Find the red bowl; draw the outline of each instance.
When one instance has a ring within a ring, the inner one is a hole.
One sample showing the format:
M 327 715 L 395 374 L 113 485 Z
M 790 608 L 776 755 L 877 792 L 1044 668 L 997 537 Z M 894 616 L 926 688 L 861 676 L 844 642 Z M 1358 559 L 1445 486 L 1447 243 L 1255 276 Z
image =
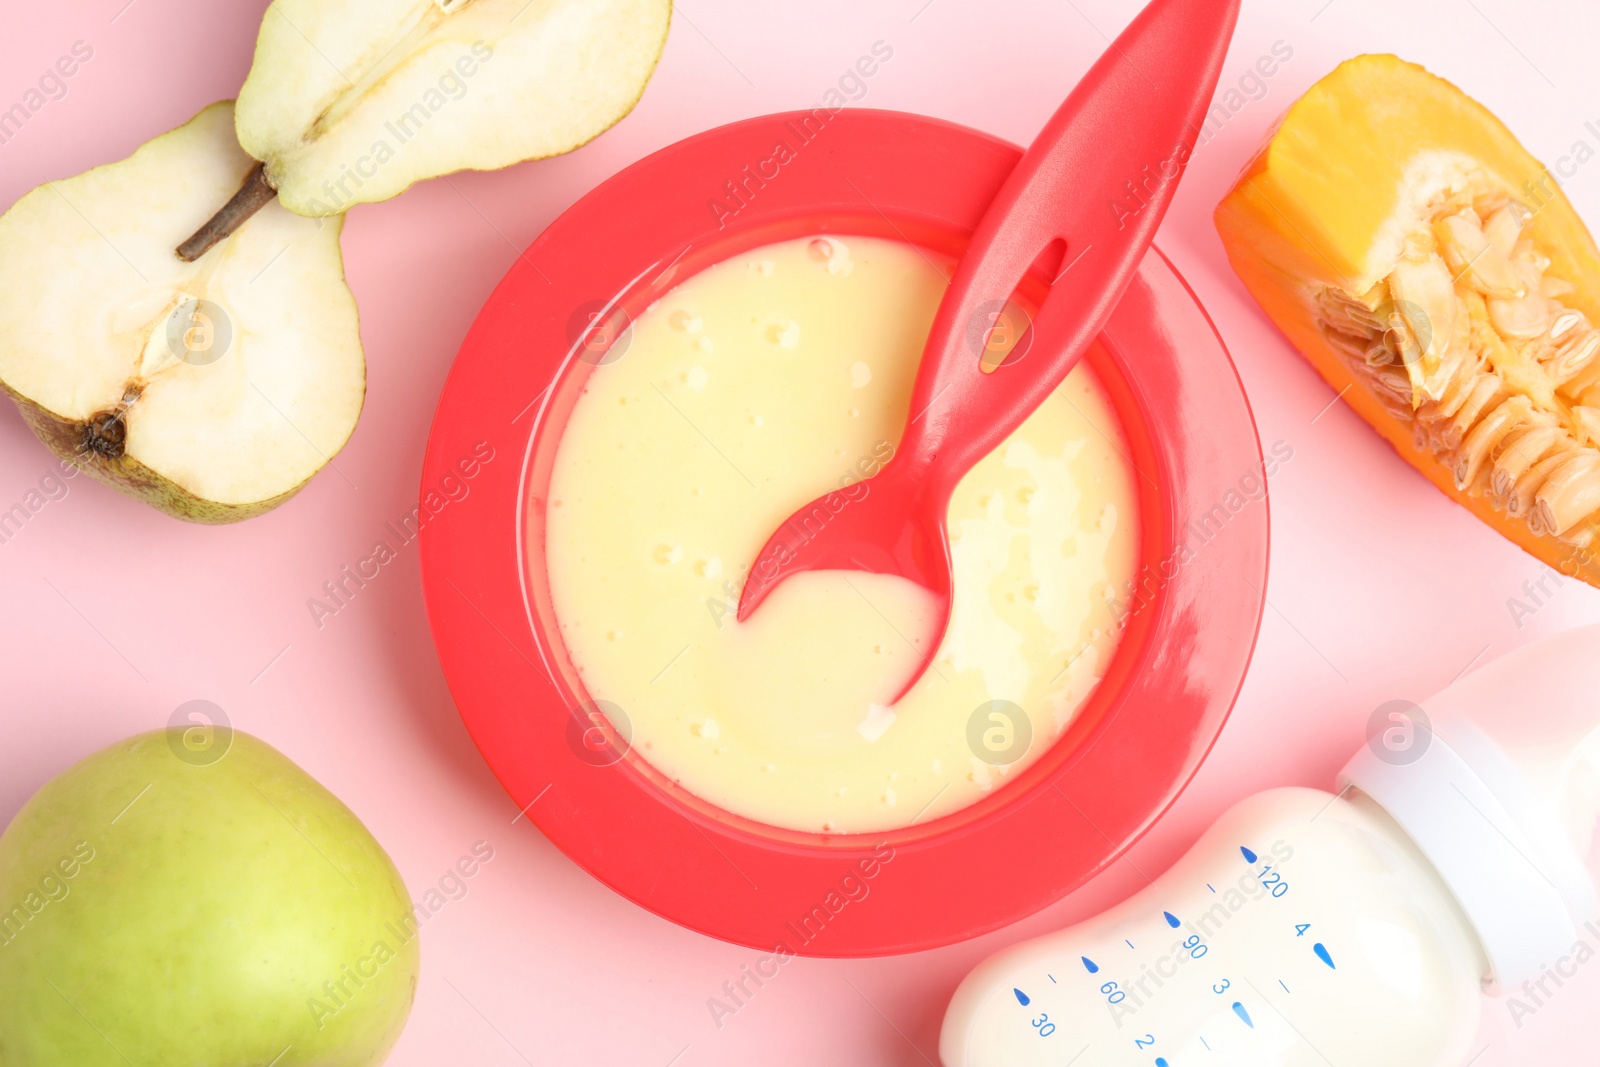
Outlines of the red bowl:
M 585 695 L 558 636 L 542 552 L 544 498 L 557 442 L 587 375 L 642 308 L 700 269 L 761 244 L 812 234 L 863 234 L 904 240 L 956 257 L 1020 153 L 1016 147 L 966 128 L 915 115 L 855 109 L 778 114 L 727 125 L 661 150 L 602 184 L 553 223 L 508 272 L 469 331 L 439 402 L 423 469 L 421 558 L 428 615 L 447 679 L 472 738 L 519 808 L 571 859 L 630 900 L 686 927 L 747 946 L 818 956 L 867 956 L 931 948 L 988 932 L 1049 905 L 1117 858 L 1163 813 L 1200 765 L 1229 713 L 1252 653 L 1263 605 L 1268 549 L 1267 503 L 1238 505 L 1252 477 L 1265 486 L 1255 424 L 1232 363 L 1205 313 L 1167 259 L 1152 249 L 1088 358 L 1120 411 L 1141 490 L 1140 593 L 1107 674 L 1063 736 L 1039 759 L 979 803 L 926 824 L 874 835 L 817 835 L 763 825 L 704 802 L 666 779 L 627 747 L 628 724 L 608 720 Z

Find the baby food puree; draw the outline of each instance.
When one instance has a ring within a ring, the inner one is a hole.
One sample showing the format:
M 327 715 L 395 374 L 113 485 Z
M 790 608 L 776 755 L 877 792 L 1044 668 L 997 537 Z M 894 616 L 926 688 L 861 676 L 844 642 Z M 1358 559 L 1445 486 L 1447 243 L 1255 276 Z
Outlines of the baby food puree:
M 950 627 L 928 671 L 897 704 L 887 704 L 915 670 L 938 616 L 931 593 L 900 577 L 853 572 L 811 572 L 790 577 L 744 624 L 734 618 L 743 575 L 771 532 L 801 503 L 838 488 L 845 507 L 871 486 L 860 484 L 890 459 L 904 424 L 921 350 L 947 283 L 950 262 L 909 244 L 851 235 L 793 240 L 737 256 L 686 280 L 645 311 L 591 375 L 559 442 L 548 494 L 545 559 L 561 637 L 589 696 L 622 709 L 636 753 L 687 790 L 731 812 L 783 828 L 841 833 L 882 831 L 943 815 L 972 803 L 1043 753 L 1069 723 L 1104 672 L 1120 635 L 1111 601 L 1133 574 L 1138 546 L 1135 485 L 1115 415 L 1091 369 L 1083 363 L 1016 432 L 961 480 L 948 512 L 955 589 Z

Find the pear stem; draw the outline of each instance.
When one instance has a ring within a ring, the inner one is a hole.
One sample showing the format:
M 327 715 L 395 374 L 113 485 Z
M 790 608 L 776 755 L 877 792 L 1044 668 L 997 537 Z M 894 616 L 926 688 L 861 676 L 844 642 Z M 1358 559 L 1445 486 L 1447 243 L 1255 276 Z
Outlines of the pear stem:
M 185 262 L 193 262 L 212 247 L 232 234 L 262 207 L 276 197 L 277 193 L 266 177 L 264 163 L 257 163 L 246 177 L 241 187 L 226 204 L 193 235 L 177 247 L 176 255 Z

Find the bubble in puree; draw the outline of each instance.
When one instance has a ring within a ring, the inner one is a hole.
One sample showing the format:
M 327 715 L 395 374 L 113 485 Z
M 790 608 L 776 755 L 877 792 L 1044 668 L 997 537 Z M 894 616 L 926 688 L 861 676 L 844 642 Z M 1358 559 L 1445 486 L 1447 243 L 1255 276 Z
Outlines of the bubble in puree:
M 937 818 L 975 802 L 1044 753 L 1077 713 L 1106 670 L 1119 636 L 1115 599 L 1133 575 L 1138 549 L 1135 479 L 1114 411 L 1090 367 L 1083 363 L 1018 430 L 963 478 L 948 510 L 954 586 L 951 624 L 929 670 L 897 704 L 887 704 L 915 670 L 938 616 L 933 595 L 903 578 L 857 572 L 806 572 L 786 579 L 744 624 L 734 618 L 742 580 L 768 535 L 802 503 L 870 476 L 891 458 L 907 417 L 913 379 L 951 264 L 906 243 L 850 235 L 771 244 L 710 267 L 664 295 L 635 321 L 621 356 L 595 367 L 559 441 L 547 499 L 546 563 L 560 635 L 590 699 L 613 703 L 628 717 L 635 753 L 686 790 L 735 814 L 796 831 L 879 832 Z

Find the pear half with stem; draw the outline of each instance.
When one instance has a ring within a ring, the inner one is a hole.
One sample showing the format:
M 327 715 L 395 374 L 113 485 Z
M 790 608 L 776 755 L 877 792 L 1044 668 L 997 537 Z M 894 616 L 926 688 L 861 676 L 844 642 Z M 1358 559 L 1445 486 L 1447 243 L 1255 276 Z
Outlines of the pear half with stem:
M 0 381 L 32 428 L 55 452 L 103 481 L 176 517 L 209 524 L 236 521 L 268 510 L 297 491 L 340 450 L 355 427 L 364 399 L 365 373 L 355 302 L 344 281 L 339 235 L 342 219 L 308 220 L 270 202 L 227 240 L 192 264 L 173 255 L 173 242 L 202 222 L 207 208 L 236 188 L 255 163 L 236 143 L 231 101 L 206 108 L 186 124 L 147 143 L 126 159 L 35 188 L 0 217 Z
M 668 0 L 276 0 L 263 17 L 252 68 L 239 96 L 236 120 L 239 143 L 261 163 L 233 198 L 178 250 L 191 259 L 274 196 L 292 212 L 317 217 L 340 214 L 355 204 L 385 200 L 423 179 L 467 169 L 486 170 L 569 152 L 597 136 L 625 116 L 640 98 L 664 46 L 672 13 Z

